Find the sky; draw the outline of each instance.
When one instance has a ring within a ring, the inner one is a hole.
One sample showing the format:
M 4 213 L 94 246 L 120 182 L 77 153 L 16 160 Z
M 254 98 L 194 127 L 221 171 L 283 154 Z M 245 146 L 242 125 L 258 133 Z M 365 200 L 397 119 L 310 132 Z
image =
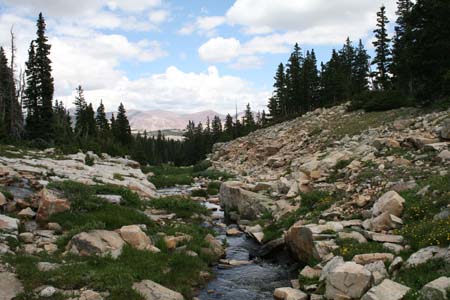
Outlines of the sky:
M 376 13 L 383 2 L 386 7 L 391 24 L 395 19 L 395 0 L 292 0 L 74 0 L 0 0 L 0 45 L 10 51 L 10 31 L 12 26 L 16 39 L 17 53 L 17 70 L 24 67 L 30 42 L 35 36 L 37 15 L 42 11 L 47 23 L 47 35 L 52 46 L 51 56 L 55 86 L 55 98 L 61 100 L 70 108 L 73 104 L 76 86 L 82 85 L 88 102 L 92 102 L 96 107 L 102 99 L 108 111 L 115 111 L 121 101 L 127 109 L 150 110 L 167 110 L 179 112 L 195 112 L 212 109 L 220 113 L 234 112 L 236 104 L 241 111 L 248 102 L 254 110 L 264 110 L 272 91 L 273 77 L 278 64 L 286 61 L 295 43 L 299 43 L 303 51 L 315 49 L 319 61 L 328 61 L 332 48 L 340 48 L 348 35 L 355 43 L 361 38 L 368 49 L 372 53 L 373 30 L 376 23 Z

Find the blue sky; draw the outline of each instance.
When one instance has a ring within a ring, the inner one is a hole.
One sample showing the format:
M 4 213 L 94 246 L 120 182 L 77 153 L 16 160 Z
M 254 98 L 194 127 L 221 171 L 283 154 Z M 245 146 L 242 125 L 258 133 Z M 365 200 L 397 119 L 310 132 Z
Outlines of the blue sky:
M 76 86 L 80 84 L 85 88 L 87 100 L 97 105 L 102 98 L 108 110 L 114 110 L 122 100 L 127 108 L 144 110 L 157 109 L 190 112 L 212 109 L 222 113 L 233 111 L 236 103 L 242 110 L 248 101 L 257 110 L 263 109 L 272 90 L 274 72 L 279 62 L 285 62 L 294 43 L 298 42 L 303 50 L 315 48 L 319 60 L 328 60 L 332 48 L 340 48 L 347 35 L 356 42 L 361 37 L 370 51 L 376 12 L 381 4 L 381 0 L 225 0 L 218 1 L 138 0 L 0 0 L 0 45 L 9 48 L 9 30 L 13 25 L 17 41 L 18 57 L 17 69 L 23 68 L 29 43 L 34 37 L 36 16 L 41 10 L 47 21 L 49 39 L 52 45 L 52 57 L 56 89 L 54 96 L 71 106 Z M 395 0 L 384 0 L 390 19 L 394 21 Z

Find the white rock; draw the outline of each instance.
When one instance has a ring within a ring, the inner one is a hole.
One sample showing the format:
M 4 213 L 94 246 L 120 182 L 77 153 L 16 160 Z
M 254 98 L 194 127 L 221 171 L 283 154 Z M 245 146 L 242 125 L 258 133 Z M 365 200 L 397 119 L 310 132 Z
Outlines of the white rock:
M 328 274 L 326 281 L 326 295 L 327 299 L 339 299 L 339 297 L 345 298 L 356 299 L 360 298 L 369 288 L 372 280 L 372 274 L 361 265 L 351 262 L 347 262 L 338 266 Z
M 274 294 L 273 294 L 275 299 L 280 300 L 306 300 L 308 299 L 308 295 L 300 290 L 289 287 L 282 287 L 284 288 L 279 288 L 275 289 Z
M 409 292 L 410 288 L 397 283 L 386 278 L 381 284 L 370 289 L 361 299 L 362 300 L 401 300 Z
M 431 282 L 430 282 L 423 287 L 420 292 L 423 297 L 423 300 L 447 300 L 450 295 L 450 277 L 441 277 Z

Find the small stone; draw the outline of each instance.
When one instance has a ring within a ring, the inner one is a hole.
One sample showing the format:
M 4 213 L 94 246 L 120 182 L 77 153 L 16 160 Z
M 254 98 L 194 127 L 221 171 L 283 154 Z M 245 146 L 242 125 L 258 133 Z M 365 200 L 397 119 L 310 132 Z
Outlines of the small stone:
M 296 289 L 289 287 L 285 287 L 281 288 L 276 288 L 273 295 L 275 299 L 280 300 L 306 300 L 308 299 L 308 295 L 297 289 Z
M 322 272 L 321 270 L 316 269 L 312 268 L 309 266 L 305 266 L 300 273 L 300 275 L 306 278 L 311 279 L 315 278 L 319 278 Z
M 51 222 L 47 224 L 47 228 L 50 230 L 54 231 L 58 233 L 61 233 L 62 231 L 62 227 L 57 223 L 55 223 Z
M 400 269 L 403 264 L 403 258 L 399 256 L 394 259 L 394 261 L 390 264 L 389 269 L 389 273 L 392 273 Z
M 367 239 L 360 233 L 356 231 L 351 231 L 353 232 L 340 232 L 338 233 L 338 237 L 341 239 L 351 239 L 355 240 L 359 243 L 367 243 Z
M 52 297 L 57 291 L 54 287 L 50 286 L 48 286 L 41 290 L 42 291 L 38 294 L 42 297 Z
M 444 150 L 437 156 L 443 160 L 450 160 L 450 151 L 446 150 Z
M 19 235 L 19 238 L 22 242 L 27 243 L 32 243 L 34 238 L 34 235 L 32 233 L 28 232 L 24 232 Z
M 383 247 L 397 254 L 404 250 L 404 247 L 400 245 L 392 243 L 386 243 L 388 242 L 384 243 L 383 242 Z
M 226 235 L 231 236 L 236 236 L 244 234 L 239 230 L 236 228 L 231 228 L 227 230 Z
M 42 272 L 46 272 L 55 270 L 59 268 L 61 266 L 58 264 L 46 262 L 40 262 L 38 263 L 37 264 L 37 269 Z
M 94 291 L 90 290 L 85 290 L 87 291 L 82 292 L 80 296 L 79 300 L 103 300 L 104 298 L 98 293 Z
M 19 218 L 22 219 L 31 219 L 35 217 L 36 215 L 36 214 L 29 206 L 28 208 L 22 209 L 18 214 Z
M 372 263 L 378 261 L 389 262 L 393 261 L 394 257 L 394 255 L 390 253 L 369 253 L 367 254 L 363 254 L 355 255 L 352 260 L 358 264 L 364 265 Z

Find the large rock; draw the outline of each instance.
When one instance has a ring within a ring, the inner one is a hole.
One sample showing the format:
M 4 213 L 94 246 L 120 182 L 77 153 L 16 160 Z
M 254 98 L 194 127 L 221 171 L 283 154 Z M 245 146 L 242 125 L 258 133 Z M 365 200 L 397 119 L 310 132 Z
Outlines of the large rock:
M 139 226 L 135 225 L 131 225 L 127 226 L 124 226 L 118 230 L 123 240 L 129 244 L 134 248 L 138 249 L 139 250 L 144 250 L 155 251 L 156 249 L 152 243 L 150 239 L 142 230 Z
M 124 240 L 121 238 L 119 234 L 113 231 L 99 230 L 95 230 L 88 232 L 83 232 L 78 234 L 73 237 L 68 246 L 68 250 L 73 254 L 83 256 L 89 256 L 94 255 L 105 256 L 110 255 L 114 258 L 117 258 L 122 252 L 123 247 L 125 244 Z
M 11 233 L 17 233 L 18 231 L 18 227 L 20 223 L 20 220 L 3 215 L 0 214 L 0 230 L 3 231 Z
M 3 193 L 0 192 L 0 207 L 4 206 L 7 202 L 7 200 Z
M 401 300 L 409 292 L 410 288 L 397 283 L 386 278 L 381 284 L 374 287 L 369 290 L 360 300 Z
M 372 263 L 378 261 L 388 262 L 392 262 L 394 259 L 394 255 L 390 253 L 366 253 L 368 254 L 363 254 L 355 255 L 352 260 L 357 263 L 360 264 L 364 265 Z
M 440 135 L 442 139 L 450 140 L 450 118 L 445 120 L 444 121 L 440 131 Z
M 375 218 L 381 214 L 386 212 L 395 216 L 400 217 L 403 211 L 403 205 L 405 201 L 397 192 L 393 191 L 389 191 L 380 197 L 375 203 L 372 210 L 372 214 Z
M 15 298 L 19 293 L 23 292 L 23 286 L 22 284 L 13 273 L 5 272 L 0 272 L 0 300 L 11 300 Z
M 268 205 L 272 202 L 270 198 L 260 194 L 245 190 L 242 187 L 242 183 L 238 182 L 226 182 L 221 185 L 220 190 L 220 200 L 222 205 L 226 211 L 237 211 L 242 218 L 251 220 L 255 219 L 263 212 L 267 209 Z
M 423 298 L 423 300 L 448 300 L 450 295 L 450 277 L 441 277 L 431 282 L 430 282 L 423 287 L 420 292 Z
M 351 262 L 347 262 L 338 266 L 328 274 L 326 281 L 326 299 L 359 299 L 370 287 L 372 276 L 371 272 L 366 269 L 361 265 Z
M 146 300 L 184 300 L 184 297 L 179 293 L 169 289 L 165 287 L 150 280 L 144 280 L 133 284 L 132 288 Z
M 406 268 L 412 267 L 416 267 L 417 266 L 425 263 L 432 259 L 437 259 L 442 258 L 450 262 L 450 250 L 447 248 L 443 248 L 436 246 L 432 246 L 421 249 L 410 256 L 406 262 L 405 265 Z
M 48 221 L 49 217 L 54 214 L 59 213 L 66 211 L 70 209 L 70 203 L 67 199 L 61 198 L 53 192 L 48 190 L 45 187 L 40 193 L 40 204 L 37 212 L 36 219 L 39 222 L 44 222 Z
M 284 287 L 282 288 L 276 288 L 273 295 L 275 299 L 280 300 L 307 300 L 309 296 L 300 290 L 289 287 Z

